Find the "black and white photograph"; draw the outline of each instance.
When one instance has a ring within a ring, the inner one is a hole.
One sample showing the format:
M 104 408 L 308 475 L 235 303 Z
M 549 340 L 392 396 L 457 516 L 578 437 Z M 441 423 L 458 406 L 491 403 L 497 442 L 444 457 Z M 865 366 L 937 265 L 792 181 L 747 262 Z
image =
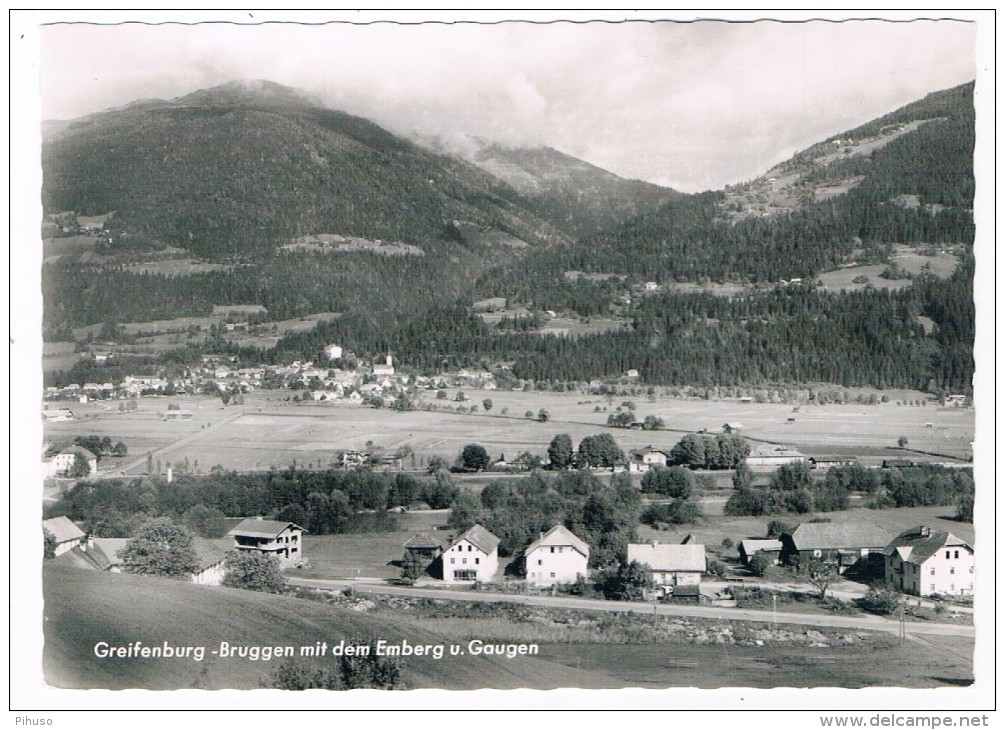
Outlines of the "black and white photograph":
M 25 597 L 13 618 L 23 670 L 12 682 L 12 705 L 28 720 L 61 709 L 477 708 L 747 710 L 803 710 L 807 727 L 898 712 L 962 727 L 994 707 L 994 64 L 994 11 L 719 11 L 325 12 L 16 11 L 11 33 L 11 591 Z

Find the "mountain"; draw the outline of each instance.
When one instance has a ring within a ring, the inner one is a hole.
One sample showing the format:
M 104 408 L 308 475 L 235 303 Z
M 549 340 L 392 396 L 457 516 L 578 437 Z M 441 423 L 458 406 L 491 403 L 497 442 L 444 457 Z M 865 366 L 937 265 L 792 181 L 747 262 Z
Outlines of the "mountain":
M 577 237 L 591 235 L 682 195 L 676 191 L 638 180 L 628 180 L 550 147 L 511 148 L 495 144 L 483 143 L 470 159 L 474 164 L 507 183 L 527 199 L 536 213 L 565 231 Z
M 45 213 L 69 210 L 91 215 L 117 211 L 116 224 L 135 233 L 203 255 L 273 248 L 297 237 L 324 234 L 399 241 L 434 247 L 439 243 L 500 243 L 536 245 L 569 241 L 567 235 L 529 211 L 513 189 L 468 162 L 430 152 L 361 118 L 323 107 L 301 92 L 267 81 L 229 83 L 169 101 L 146 100 L 71 122 L 46 125 L 42 153 Z
M 534 253 L 516 267 L 511 280 L 524 291 L 494 291 L 491 295 L 535 298 L 526 288 L 535 281 L 535 272 L 585 271 L 591 273 L 615 273 L 657 281 L 717 281 L 766 282 L 811 276 L 857 260 L 888 258 L 891 243 L 972 245 L 974 233 L 972 212 L 974 191 L 973 157 L 975 118 L 972 83 L 934 94 L 860 127 L 810 147 L 751 182 L 717 191 L 673 198 L 662 205 L 591 236 L 574 246 L 560 246 Z

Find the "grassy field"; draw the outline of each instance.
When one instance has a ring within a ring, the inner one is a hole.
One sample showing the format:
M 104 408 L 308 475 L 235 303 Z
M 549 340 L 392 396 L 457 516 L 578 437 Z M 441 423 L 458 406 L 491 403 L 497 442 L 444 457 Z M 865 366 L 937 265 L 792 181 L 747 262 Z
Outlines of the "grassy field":
M 623 400 L 571 393 L 463 390 L 468 400 L 461 405 L 453 400 L 458 391 L 450 389 L 447 400 L 438 400 L 430 393 L 424 400 L 444 410 L 400 412 L 345 404 L 291 403 L 288 390 L 247 394 L 244 405 L 223 407 L 218 399 L 199 396 L 139 399 L 139 410 L 120 414 L 114 401 L 72 404 L 77 421 L 45 424 L 46 440 L 70 442 L 74 436 L 95 434 L 125 441 L 131 456 L 167 448 L 163 460 L 198 462 L 204 471 L 217 464 L 228 469 L 249 470 L 297 465 L 328 466 L 342 449 L 382 448 L 391 451 L 407 445 L 414 451 L 419 469 L 436 455 L 452 461 L 467 443 L 482 443 L 494 459 L 504 454 L 510 460 L 526 450 L 544 457 L 549 443 L 556 433 L 568 433 L 576 444 L 585 436 L 609 431 L 625 452 L 650 445 L 669 450 L 686 432 L 718 432 L 725 421 L 740 421 L 744 435 L 754 440 L 789 445 L 808 454 L 857 454 L 863 463 L 877 463 L 884 458 L 961 459 L 969 454 L 974 435 L 973 409 L 896 405 L 920 396 L 906 391 L 887 391 L 888 403 L 874 406 L 850 405 L 803 406 L 794 414 L 792 405 L 674 399 L 636 400 L 638 419 L 651 414 L 665 419 L 669 431 L 642 431 L 606 428 L 605 421 Z M 171 402 L 196 414 L 191 422 L 167 422 L 160 418 Z M 528 411 L 536 415 L 543 408 L 551 415 L 545 423 L 523 416 Z M 907 437 L 909 454 L 896 447 L 899 436 Z M 475 414 L 455 412 L 458 405 L 478 407 Z M 173 448 L 172 443 L 194 434 L 193 440 Z M 488 397 L 494 404 L 486 413 L 481 404 Z M 211 429 L 216 423 L 235 416 L 234 420 Z
M 911 279 L 887 279 L 879 276 L 887 268 L 886 264 L 871 265 L 848 267 L 820 274 L 823 289 L 828 291 L 855 290 L 863 289 L 870 284 L 877 289 L 903 289 L 911 284 Z M 946 279 L 954 272 L 958 264 L 958 258 L 951 253 L 941 252 L 934 256 L 919 254 L 912 246 L 896 245 L 890 261 L 911 274 L 919 274 L 927 264 L 935 276 Z M 868 277 L 868 282 L 857 283 L 852 280 L 860 276 Z
M 43 667 L 47 684 L 61 688 L 156 689 L 255 689 L 268 680 L 278 661 L 225 658 L 208 653 L 225 641 L 234 646 L 313 646 L 318 640 L 337 645 L 341 639 L 375 636 L 394 643 L 405 639 L 414 644 L 450 644 L 454 639 L 390 618 L 379 620 L 315 601 L 147 577 L 105 573 L 60 566 L 46 566 L 43 581 L 45 599 Z M 593 687 L 614 686 L 608 677 L 531 657 L 506 658 L 463 656 L 450 658 L 412 657 L 401 660 L 404 688 L 440 688 L 444 689 Z M 164 658 L 98 658 L 93 649 L 100 640 L 121 647 L 138 640 L 151 647 L 163 644 L 207 647 L 204 660 Z M 330 657 L 313 661 L 319 665 L 333 661 Z
M 476 689 L 480 688 L 753 687 L 918 687 L 961 686 L 971 683 L 973 641 L 957 638 L 898 644 L 894 638 L 859 632 L 809 631 L 802 627 L 773 627 L 709 620 L 646 619 L 545 610 L 479 606 L 447 607 L 446 617 L 406 608 L 350 610 L 323 602 L 137 576 L 113 574 L 49 565 L 44 572 L 45 599 L 43 665 L 47 684 L 62 688 L 153 689 L 254 689 L 265 683 L 280 660 L 212 656 L 222 641 L 234 646 L 302 647 L 361 636 L 415 644 L 450 644 L 476 638 L 489 642 L 535 642 L 541 647 L 539 656 L 506 658 L 478 656 L 411 657 L 400 660 L 405 688 Z M 98 658 L 93 650 L 98 641 L 121 647 L 138 640 L 149 646 L 205 646 L 204 660 L 169 658 Z M 306 661 L 323 667 L 331 657 Z

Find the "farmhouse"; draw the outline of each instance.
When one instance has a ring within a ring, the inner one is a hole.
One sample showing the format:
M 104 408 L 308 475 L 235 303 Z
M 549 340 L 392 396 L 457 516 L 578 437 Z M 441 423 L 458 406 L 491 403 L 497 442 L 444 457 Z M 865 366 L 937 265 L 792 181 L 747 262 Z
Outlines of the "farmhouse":
M 774 445 L 756 447 L 746 459 L 747 466 L 753 468 L 776 468 L 783 465 L 793 463 L 801 463 L 805 462 L 805 456 L 796 450 Z
M 810 464 L 812 469 L 828 469 L 832 467 L 846 466 L 857 463 L 857 457 L 853 456 L 822 455 L 820 456 L 812 456 L 808 458 Z
M 750 560 L 757 554 L 762 554 L 775 565 L 779 564 L 782 545 L 781 540 L 769 539 L 747 539 L 740 541 L 738 547 L 738 551 L 739 557 L 743 565 L 749 565 Z
M 88 476 L 95 474 L 97 470 L 97 458 L 91 451 L 79 446 L 73 446 L 59 452 L 51 459 L 43 460 L 43 473 L 45 477 L 64 475 L 68 474 L 75 466 L 78 456 L 87 464 Z
M 700 585 L 701 577 L 706 569 L 705 545 L 692 543 L 682 544 L 661 544 L 657 539 L 648 543 L 627 545 L 627 557 L 629 562 L 636 561 L 648 567 L 656 584 L 667 586 L 688 585 Z
M 285 568 L 302 563 L 303 552 L 302 537 L 306 531 L 295 523 L 258 519 L 245 519 L 227 534 L 234 538 L 234 548 L 239 551 L 255 551 L 278 557 L 281 567 Z
M 835 563 L 839 573 L 843 573 L 854 565 L 858 570 L 868 567 L 873 555 L 880 555 L 889 541 L 889 534 L 869 524 L 855 523 L 803 523 L 789 533 L 783 533 L 780 538 L 782 543 L 781 559 L 783 563 L 799 567 L 814 559 Z
M 903 531 L 884 549 L 884 563 L 885 582 L 888 587 L 914 595 L 974 595 L 974 552 L 972 546 L 946 531 L 933 531 L 930 527 L 920 526 Z
M 441 555 L 443 551 L 441 542 L 427 533 L 418 533 L 401 546 L 405 549 L 405 558 L 417 558 L 421 560 L 432 561 Z
M 728 434 L 736 433 L 740 432 L 743 428 L 742 424 L 738 422 L 726 422 L 722 427 L 723 433 Z
M 665 451 L 655 448 L 650 445 L 642 449 L 632 451 L 629 455 L 629 471 L 632 473 L 642 473 L 647 472 L 654 467 L 666 467 L 670 455 Z
M 586 577 L 590 549 L 588 544 L 579 538 L 562 525 L 557 525 L 529 545 L 525 552 L 527 581 L 529 585 L 544 586 L 574 582 L 581 576 Z
M 193 414 L 190 410 L 170 410 L 166 411 L 162 414 L 163 420 L 172 421 L 189 421 L 193 419 Z
M 59 556 L 77 546 L 86 544 L 87 536 L 75 523 L 64 516 L 44 520 L 42 523 L 43 529 L 53 535 L 55 539 L 55 555 Z
M 480 525 L 475 524 L 461 535 L 442 554 L 443 569 L 443 580 L 447 582 L 464 581 L 487 581 L 493 578 L 498 568 L 498 550 L 499 538 Z

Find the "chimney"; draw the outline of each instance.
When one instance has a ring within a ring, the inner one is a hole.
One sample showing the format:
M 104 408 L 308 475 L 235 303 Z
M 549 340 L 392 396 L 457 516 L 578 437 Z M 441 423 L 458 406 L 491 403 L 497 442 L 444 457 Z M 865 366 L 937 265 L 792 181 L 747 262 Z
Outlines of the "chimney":
M 927 526 L 921 526 L 919 529 L 920 536 L 925 537 L 929 537 L 931 533 L 931 528 Z

